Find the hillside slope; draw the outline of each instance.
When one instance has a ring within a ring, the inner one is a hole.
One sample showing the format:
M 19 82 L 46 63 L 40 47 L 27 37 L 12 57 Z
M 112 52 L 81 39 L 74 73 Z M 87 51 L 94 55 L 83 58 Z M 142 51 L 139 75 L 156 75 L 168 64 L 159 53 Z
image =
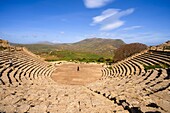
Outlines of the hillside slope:
M 96 38 L 92 38 L 90 39 L 86 39 L 76 43 L 73 43 L 72 45 L 75 51 L 78 51 L 76 50 L 81 51 L 90 52 L 98 54 L 109 55 L 113 56 L 114 52 L 114 50 L 124 44 L 125 44 L 122 40 L 118 39 L 108 39 Z
M 70 52 L 75 55 L 79 55 L 74 57 L 76 58 L 79 58 L 83 53 L 83 56 L 87 56 L 84 54 L 87 54 L 91 56 L 96 55 L 98 55 L 98 59 L 100 57 L 111 58 L 114 56 L 114 52 L 116 48 L 120 47 L 121 45 L 125 44 L 122 40 L 118 39 L 110 39 L 94 38 L 90 38 L 74 43 L 70 43 L 52 44 L 45 43 L 29 44 L 20 44 L 18 45 L 23 46 L 27 48 L 34 53 L 43 57 L 52 56 L 53 54 L 53 58 L 57 56 L 59 57 L 59 59 L 66 56 L 66 55 L 70 54 Z M 85 57 L 80 57 L 80 58 L 84 58 Z

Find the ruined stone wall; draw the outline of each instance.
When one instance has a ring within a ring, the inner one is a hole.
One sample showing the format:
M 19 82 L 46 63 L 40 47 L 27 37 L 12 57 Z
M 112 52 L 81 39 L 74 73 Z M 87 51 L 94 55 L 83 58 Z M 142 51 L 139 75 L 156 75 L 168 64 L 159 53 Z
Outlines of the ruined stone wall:
M 151 46 L 147 49 L 149 50 L 162 51 L 170 51 L 170 49 L 167 48 L 170 48 L 170 41 L 168 41 L 164 43 L 156 46 Z
M 8 41 L 0 39 L 0 47 L 8 48 L 10 46 L 8 42 Z

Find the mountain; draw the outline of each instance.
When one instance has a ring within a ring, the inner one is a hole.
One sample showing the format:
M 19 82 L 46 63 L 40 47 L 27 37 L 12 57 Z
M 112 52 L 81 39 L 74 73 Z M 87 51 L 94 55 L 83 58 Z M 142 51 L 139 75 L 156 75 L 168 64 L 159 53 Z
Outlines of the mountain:
M 34 44 L 42 44 L 49 45 L 53 45 L 56 44 L 48 41 L 42 41 Z
M 113 58 L 115 50 L 122 45 L 125 44 L 122 40 L 118 39 L 112 39 L 94 38 L 88 38 L 90 39 L 85 39 L 81 41 L 74 43 L 59 43 L 55 44 L 47 42 L 41 42 L 34 44 L 17 44 L 17 46 L 23 46 L 25 47 L 32 52 L 44 58 L 49 61 L 58 60 L 68 60 L 68 61 L 72 60 L 83 59 L 87 61 L 93 61 L 95 58 L 95 61 L 103 57 L 103 58 L 107 59 L 108 58 Z
M 122 40 L 118 39 L 110 39 L 94 38 L 89 38 L 91 39 L 86 39 L 76 43 L 71 44 L 72 48 L 70 49 L 77 51 L 92 52 L 92 53 L 101 54 L 109 55 L 113 55 L 114 53 L 113 51 L 117 48 L 124 44 L 125 44 Z
M 34 52 L 34 53 L 38 51 L 51 51 L 55 50 L 60 51 L 66 50 L 80 52 L 86 52 L 93 53 L 97 54 L 108 55 L 110 56 L 114 54 L 114 50 L 124 44 L 125 44 L 122 40 L 118 39 L 111 39 L 95 38 L 88 38 L 90 39 L 85 39 L 81 41 L 74 43 L 67 43 L 55 44 L 47 42 L 45 43 L 31 44 L 27 44 L 21 45 L 27 47 L 30 51 Z
M 75 45 L 80 45 L 90 47 L 95 47 L 109 45 L 113 46 L 117 48 L 121 46 L 119 45 L 126 44 L 120 39 L 110 39 L 96 38 L 88 38 L 90 39 L 85 39 L 76 43 L 72 43 Z

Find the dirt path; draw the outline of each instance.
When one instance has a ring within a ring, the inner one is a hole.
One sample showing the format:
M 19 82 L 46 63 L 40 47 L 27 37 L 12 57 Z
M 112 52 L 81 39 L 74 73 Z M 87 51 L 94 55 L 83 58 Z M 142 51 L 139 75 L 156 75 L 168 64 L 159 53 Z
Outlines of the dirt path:
M 85 85 L 85 84 L 93 82 L 99 79 L 100 78 L 102 73 L 101 74 L 102 65 L 98 64 L 60 64 L 62 65 L 58 65 L 56 70 L 52 75 L 52 79 L 57 82 L 62 84 L 75 85 Z M 77 67 L 79 66 L 79 71 L 77 71 Z

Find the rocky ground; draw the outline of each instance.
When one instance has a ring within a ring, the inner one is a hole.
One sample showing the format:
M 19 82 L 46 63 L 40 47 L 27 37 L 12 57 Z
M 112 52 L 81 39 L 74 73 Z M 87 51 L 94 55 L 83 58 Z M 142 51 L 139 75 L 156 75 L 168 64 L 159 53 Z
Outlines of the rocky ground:
M 85 113 L 110 113 L 114 111 L 120 111 L 124 109 L 120 106 L 116 106 L 113 102 L 108 100 L 102 96 L 96 94 L 89 90 L 85 87 L 84 86 L 72 85 L 65 85 L 54 84 L 50 85 L 41 85 L 41 88 L 40 85 L 22 85 L 14 88 L 12 87 L 4 87 L 0 89 L 1 96 L 0 99 L 0 112 L 9 112 L 9 113 L 13 112 L 17 112 L 21 113 L 25 112 L 36 113 L 45 113 L 43 112 L 52 113 L 76 113 L 80 112 Z

